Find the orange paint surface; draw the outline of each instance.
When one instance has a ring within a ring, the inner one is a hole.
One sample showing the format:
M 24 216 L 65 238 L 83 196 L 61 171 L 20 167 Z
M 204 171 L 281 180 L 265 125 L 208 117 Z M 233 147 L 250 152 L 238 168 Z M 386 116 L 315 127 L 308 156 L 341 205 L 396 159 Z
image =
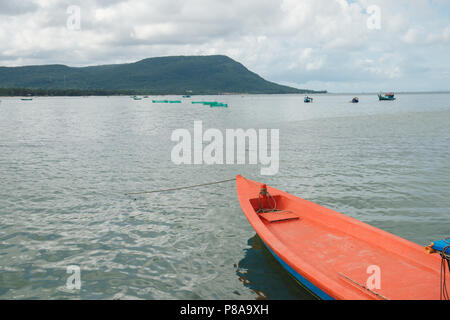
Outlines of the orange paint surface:
M 276 200 L 276 208 L 282 212 L 257 213 L 259 205 L 258 197 L 262 184 L 246 179 L 240 175 L 236 177 L 237 192 L 242 209 L 248 220 L 261 239 L 287 264 L 319 289 L 335 299 L 358 300 L 374 299 L 405 300 L 425 300 L 440 299 L 440 255 L 431 255 L 426 253 L 424 248 L 416 244 L 329 209 L 267 186 L 267 190 Z M 379 289 L 372 284 L 374 265 L 379 271 Z M 281 214 L 287 215 L 289 219 L 277 218 Z M 446 281 L 450 284 L 450 275 Z

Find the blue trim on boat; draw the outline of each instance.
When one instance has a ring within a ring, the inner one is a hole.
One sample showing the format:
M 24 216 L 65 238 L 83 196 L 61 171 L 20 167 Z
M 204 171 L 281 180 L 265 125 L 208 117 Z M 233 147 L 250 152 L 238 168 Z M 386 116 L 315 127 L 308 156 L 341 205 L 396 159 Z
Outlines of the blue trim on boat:
M 268 245 L 263 242 L 266 247 L 272 254 L 281 265 L 298 281 L 315 295 L 321 299 L 324 300 L 336 300 L 318 288 L 297 272 L 273 252 Z

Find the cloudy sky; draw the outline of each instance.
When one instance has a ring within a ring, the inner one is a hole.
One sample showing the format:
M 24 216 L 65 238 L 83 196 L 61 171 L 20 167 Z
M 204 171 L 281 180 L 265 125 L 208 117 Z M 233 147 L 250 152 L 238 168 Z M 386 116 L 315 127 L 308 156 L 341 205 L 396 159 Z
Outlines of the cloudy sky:
M 0 66 L 12 66 L 58 63 L 75 66 L 130 62 L 154 56 L 225 54 L 242 63 L 250 69 L 269 80 L 301 88 L 324 89 L 334 92 L 377 92 L 381 90 L 412 91 L 450 90 L 450 0 L 214 0 L 0 0 Z

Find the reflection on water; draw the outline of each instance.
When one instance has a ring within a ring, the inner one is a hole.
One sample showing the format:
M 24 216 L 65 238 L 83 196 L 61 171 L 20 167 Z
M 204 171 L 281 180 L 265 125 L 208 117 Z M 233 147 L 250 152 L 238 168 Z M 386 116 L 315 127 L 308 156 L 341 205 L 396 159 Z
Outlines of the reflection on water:
M 249 247 L 245 250 L 245 257 L 238 263 L 236 273 L 242 283 L 253 291 L 257 295 L 257 299 L 286 300 L 292 300 L 296 299 L 305 300 L 311 300 L 316 299 L 304 289 L 300 285 L 280 264 L 267 249 L 257 234 L 248 240 Z

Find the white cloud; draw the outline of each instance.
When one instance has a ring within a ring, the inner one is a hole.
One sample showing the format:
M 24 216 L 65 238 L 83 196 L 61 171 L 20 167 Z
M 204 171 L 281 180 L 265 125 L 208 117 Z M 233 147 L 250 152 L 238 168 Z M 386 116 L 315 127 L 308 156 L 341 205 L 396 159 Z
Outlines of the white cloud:
M 408 44 L 414 44 L 418 42 L 418 41 L 422 41 L 424 40 L 423 37 L 421 37 L 420 31 L 416 28 L 410 28 L 402 38 L 403 41 Z
M 450 4 L 445 1 L 419 0 L 282 0 L 233 0 L 227 1 L 211 0 L 49 0 L 12 2 L 8 0 L 0 2 L 0 65 L 60 63 L 76 66 L 109 63 L 129 62 L 152 56 L 190 54 L 227 54 L 269 80 L 293 84 L 302 87 L 313 84 L 313 89 L 341 90 L 345 87 L 376 91 L 382 86 L 389 86 L 394 90 L 405 90 L 424 87 L 443 89 L 443 84 L 450 83 L 447 66 L 450 32 L 449 20 Z M 81 31 L 75 31 L 66 29 L 67 9 L 71 4 L 81 7 Z M 381 30 L 367 29 L 368 14 L 366 10 L 371 4 L 381 8 Z
M 443 40 L 447 42 L 450 41 L 450 26 L 448 26 L 448 28 L 447 26 L 443 32 Z

